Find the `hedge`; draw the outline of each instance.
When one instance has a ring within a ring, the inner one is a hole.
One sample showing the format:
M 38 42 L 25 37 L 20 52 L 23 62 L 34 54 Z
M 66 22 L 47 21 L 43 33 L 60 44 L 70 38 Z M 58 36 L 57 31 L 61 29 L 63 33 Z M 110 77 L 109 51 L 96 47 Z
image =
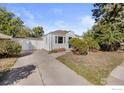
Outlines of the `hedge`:
M 9 40 L 0 40 L 0 57 L 3 57 L 14 56 L 20 53 L 21 49 L 21 46 L 16 42 Z

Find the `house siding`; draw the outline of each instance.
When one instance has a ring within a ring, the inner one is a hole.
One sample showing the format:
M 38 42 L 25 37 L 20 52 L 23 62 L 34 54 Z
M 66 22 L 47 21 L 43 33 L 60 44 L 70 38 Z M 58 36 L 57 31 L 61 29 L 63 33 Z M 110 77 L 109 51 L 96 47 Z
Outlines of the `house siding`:
M 72 32 L 70 32 L 68 33 L 64 36 L 63 37 L 65 37 L 65 41 L 67 42 L 64 42 L 64 38 L 63 39 L 63 43 L 61 44 L 55 43 L 55 37 L 57 36 L 57 37 L 62 35 L 53 35 L 52 35 L 51 39 L 52 37 L 51 44 L 52 46 L 50 50 L 58 48 L 63 48 L 68 49 L 69 47 L 69 42 L 68 44 L 69 40 L 69 37 L 73 37 L 71 38 L 76 37 Z

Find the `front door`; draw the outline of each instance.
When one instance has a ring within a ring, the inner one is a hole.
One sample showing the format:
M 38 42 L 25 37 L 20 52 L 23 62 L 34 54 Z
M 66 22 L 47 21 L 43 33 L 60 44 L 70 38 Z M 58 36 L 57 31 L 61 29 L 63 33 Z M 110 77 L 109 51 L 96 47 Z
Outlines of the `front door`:
M 71 48 L 72 47 L 69 43 L 69 48 Z M 69 37 L 69 41 L 71 38 L 73 37 Z

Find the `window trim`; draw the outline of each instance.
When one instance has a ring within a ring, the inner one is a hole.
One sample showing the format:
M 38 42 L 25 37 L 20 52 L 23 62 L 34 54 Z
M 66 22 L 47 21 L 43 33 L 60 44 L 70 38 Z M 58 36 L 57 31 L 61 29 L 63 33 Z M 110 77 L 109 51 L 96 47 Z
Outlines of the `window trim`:
M 66 43 L 66 37 L 62 38 L 64 39 L 64 43 Z
M 58 42 L 58 36 L 55 36 L 55 44 L 59 43 Z

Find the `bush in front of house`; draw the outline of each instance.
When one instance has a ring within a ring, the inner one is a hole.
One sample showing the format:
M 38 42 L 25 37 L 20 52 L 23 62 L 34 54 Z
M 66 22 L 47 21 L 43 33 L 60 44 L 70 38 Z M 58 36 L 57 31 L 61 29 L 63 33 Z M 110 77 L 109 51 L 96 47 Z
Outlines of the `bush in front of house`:
M 72 52 L 75 54 L 83 55 L 87 55 L 88 53 L 88 51 L 92 51 L 100 49 L 99 48 L 99 46 L 97 42 L 92 38 L 88 37 L 89 38 L 78 39 L 80 38 L 72 38 L 69 42 L 71 45 L 73 49 Z
M 82 40 L 86 41 L 89 49 L 89 51 L 96 51 L 100 49 L 100 47 L 97 41 L 95 40 L 91 37 L 87 37 Z
M 88 53 L 88 47 L 87 42 L 81 39 L 77 38 L 72 38 L 69 42 L 71 45 L 73 49 L 72 51 L 74 54 L 85 55 Z
M 21 46 L 16 42 L 9 40 L 0 40 L 0 57 L 3 57 L 14 56 L 20 53 L 21 49 Z

